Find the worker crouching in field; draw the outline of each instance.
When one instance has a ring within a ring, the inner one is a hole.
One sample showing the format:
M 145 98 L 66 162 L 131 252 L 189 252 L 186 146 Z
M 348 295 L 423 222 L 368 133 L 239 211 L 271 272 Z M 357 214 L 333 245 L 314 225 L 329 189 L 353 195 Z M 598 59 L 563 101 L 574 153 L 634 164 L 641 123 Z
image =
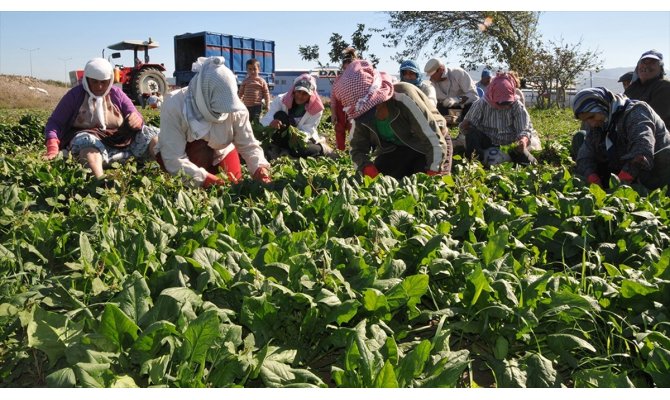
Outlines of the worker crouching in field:
M 490 165 L 510 160 L 520 164 L 534 164 L 536 160 L 529 150 L 539 150 L 541 146 L 537 135 L 532 126 L 530 116 L 525 107 L 516 96 L 515 78 L 506 73 L 499 73 L 490 83 L 484 96 L 474 103 L 459 126 L 460 132 L 465 138 L 465 153 L 469 156 L 474 153 L 483 164 Z M 502 152 L 498 147 L 512 144 L 517 144 L 507 153 Z
M 403 82 L 393 84 L 389 75 L 377 71 L 367 60 L 356 60 L 350 64 L 333 86 L 333 91 L 341 103 L 348 117 L 354 119 L 355 125 L 350 145 L 352 160 L 360 172 L 373 178 L 380 173 L 392 176 L 397 179 L 422 171 L 430 175 L 449 174 L 451 169 L 451 141 L 444 118 L 421 90 L 411 84 Z
M 98 182 L 106 182 L 103 168 L 112 162 L 125 160 L 133 156 L 138 159 L 151 159 L 156 141 L 157 130 L 153 127 L 145 126 L 142 116 L 137 110 L 130 99 L 120 88 L 113 86 L 113 66 L 104 58 L 94 58 L 85 65 L 82 83 L 70 89 L 60 101 L 48 120 L 45 129 L 47 151 L 45 155 L 45 159 L 54 159 L 61 150 L 67 150 L 90 168 Z
M 269 159 L 274 159 L 281 155 L 289 154 L 293 157 L 313 157 L 331 155 L 333 151 L 327 144 L 325 138 L 319 134 L 318 129 L 323 113 L 324 107 L 318 93 L 315 78 L 306 73 L 297 77 L 287 92 L 279 95 L 272 101 L 268 111 L 259 122 L 264 126 L 273 128 L 270 146 L 267 147 Z
M 174 91 L 165 101 L 162 107 L 157 159 L 163 168 L 173 175 L 183 172 L 195 186 L 208 187 L 214 185 L 224 185 L 227 181 L 215 175 L 220 168 L 224 171 L 229 181 L 234 183 L 241 179 L 241 166 L 238 151 L 244 159 L 255 180 L 270 183 L 269 166 L 258 141 L 254 138 L 247 109 L 238 97 L 236 79 L 232 72 L 225 66 L 223 57 L 201 58 L 192 67 L 196 73 L 187 87 Z
M 663 121 L 647 103 L 629 99 L 624 96 L 615 94 L 603 87 L 584 89 L 577 93 L 573 101 L 573 109 L 575 117 L 583 122 L 588 127 L 588 131 L 579 131 L 573 139 L 573 149 L 577 150 L 576 161 L 576 172 L 585 177 L 588 182 L 601 185 L 606 187 L 611 173 L 617 175 L 620 181 L 627 184 L 638 182 L 651 190 L 670 184 L 670 135 Z

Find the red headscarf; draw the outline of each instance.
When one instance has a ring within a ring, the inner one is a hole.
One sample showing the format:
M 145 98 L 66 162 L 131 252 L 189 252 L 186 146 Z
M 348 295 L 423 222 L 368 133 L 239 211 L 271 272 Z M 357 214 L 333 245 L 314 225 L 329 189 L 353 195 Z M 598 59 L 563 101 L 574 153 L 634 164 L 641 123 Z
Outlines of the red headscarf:
M 493 108 L 501 109 L 503 108 L 497 104 L 500 102 L 512 102 L 516 101 L 515 92 L 516 89 L 515 80 L 512 76 L 506 73 L 498 73 L 491 81 L 488 87 L 485 95 L 485 99 Z
M 376 70 L 368 60 L 355 60 L 347 67 L 341 76 L 333 85 L 333 93 L 341 103 L 345 112 L 349 118 L 355 119 L 362 115 L 377 105 L 386 101 L 393 96 L 394 91 L 391 77 L 387 74 Z

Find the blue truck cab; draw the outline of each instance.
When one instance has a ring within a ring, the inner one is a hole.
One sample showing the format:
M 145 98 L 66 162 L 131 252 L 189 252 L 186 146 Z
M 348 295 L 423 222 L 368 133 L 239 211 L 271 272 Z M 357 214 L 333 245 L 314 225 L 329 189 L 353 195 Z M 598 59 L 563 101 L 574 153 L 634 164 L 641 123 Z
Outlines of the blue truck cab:
M 185 33 L 174 37 L 175 67 L 175 84 L 180 87 L 187 86 L 194 74 L 191 70 L 192 64 L 199 57 L 224 56 L 227 67 L 231 69 L 237 78 L 238 86 L 246 78 L 246 61 L 253 58 L 260 62 L 260 76 L 264 78 L 272 92 L 275 82 L 275 42 L 267 40 L 203 31 L 196 33 Z

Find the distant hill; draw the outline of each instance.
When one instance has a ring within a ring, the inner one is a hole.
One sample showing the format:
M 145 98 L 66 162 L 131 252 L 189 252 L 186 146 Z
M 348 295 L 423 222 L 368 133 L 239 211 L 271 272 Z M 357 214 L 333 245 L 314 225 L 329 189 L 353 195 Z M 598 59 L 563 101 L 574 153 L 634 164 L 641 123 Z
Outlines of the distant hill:
M 617 82 L 620 76 L 629 71 L 633 71 L 634 67 L 620 67 L 616 68 L 611 68 L 602 70 L 596 73 L 585 72 L 580 75 L 575 83 L 575 88 L 577 91 L 587 87 L 604 87 L 616 93 L 622 92 L 623 90 L 621 83 Z M 470 75 L 475 82 L 479 81 L 481 74 L 481 69 L 477 71 L 469 71 Z
M 616 93 L 619 93 L 623 91 L 623 86 L 618 80 L 620 76 L 629 71 L 633 71 L 634 67 L 622 67 L 618 68 L 612 68 L 603 70 L 597 73 L 593 73 L 592 75 L 588 72 L 583 73 L 578 80 L 576 87 L 577 90 L 587 87 L 604 87 Z
M 0 109 L 44 109 L 53 110 L 62 97 L 69 89 L 61 83 L 52 81 L 43 81 L 38 79 L 25 76 L 7 75 L 0 75 Z

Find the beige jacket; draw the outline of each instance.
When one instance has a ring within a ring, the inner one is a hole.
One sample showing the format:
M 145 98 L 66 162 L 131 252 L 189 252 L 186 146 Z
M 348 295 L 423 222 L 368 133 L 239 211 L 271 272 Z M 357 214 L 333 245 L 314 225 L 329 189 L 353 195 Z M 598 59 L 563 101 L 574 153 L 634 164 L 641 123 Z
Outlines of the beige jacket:
M 182 88 L 171 93 L 161 107 L 160 131 L 157 149 L 160 153 L 167 171 L 171 174 L 175 175 L 182 171 L 193 180 L 196 186 L 201 186 L 208 174 L 206 170 L 195 165 L 187 157 L 185 149 L 187 143 L 195 140 L 189 124 L 183 112 L 187 88 Z M 216 151 L 212 165 L 217 165 L 229 153 L 236 148 L 245 161 L 252 175 L 260 166 L 271 166 L 265 157 L 259 142 L 255 138 L 249 120 L 248 111 L 229 113 L 228 118 L 219 125 L 215 137 L 211 132 L 201 139 L 207 141 L 209 146 Z

